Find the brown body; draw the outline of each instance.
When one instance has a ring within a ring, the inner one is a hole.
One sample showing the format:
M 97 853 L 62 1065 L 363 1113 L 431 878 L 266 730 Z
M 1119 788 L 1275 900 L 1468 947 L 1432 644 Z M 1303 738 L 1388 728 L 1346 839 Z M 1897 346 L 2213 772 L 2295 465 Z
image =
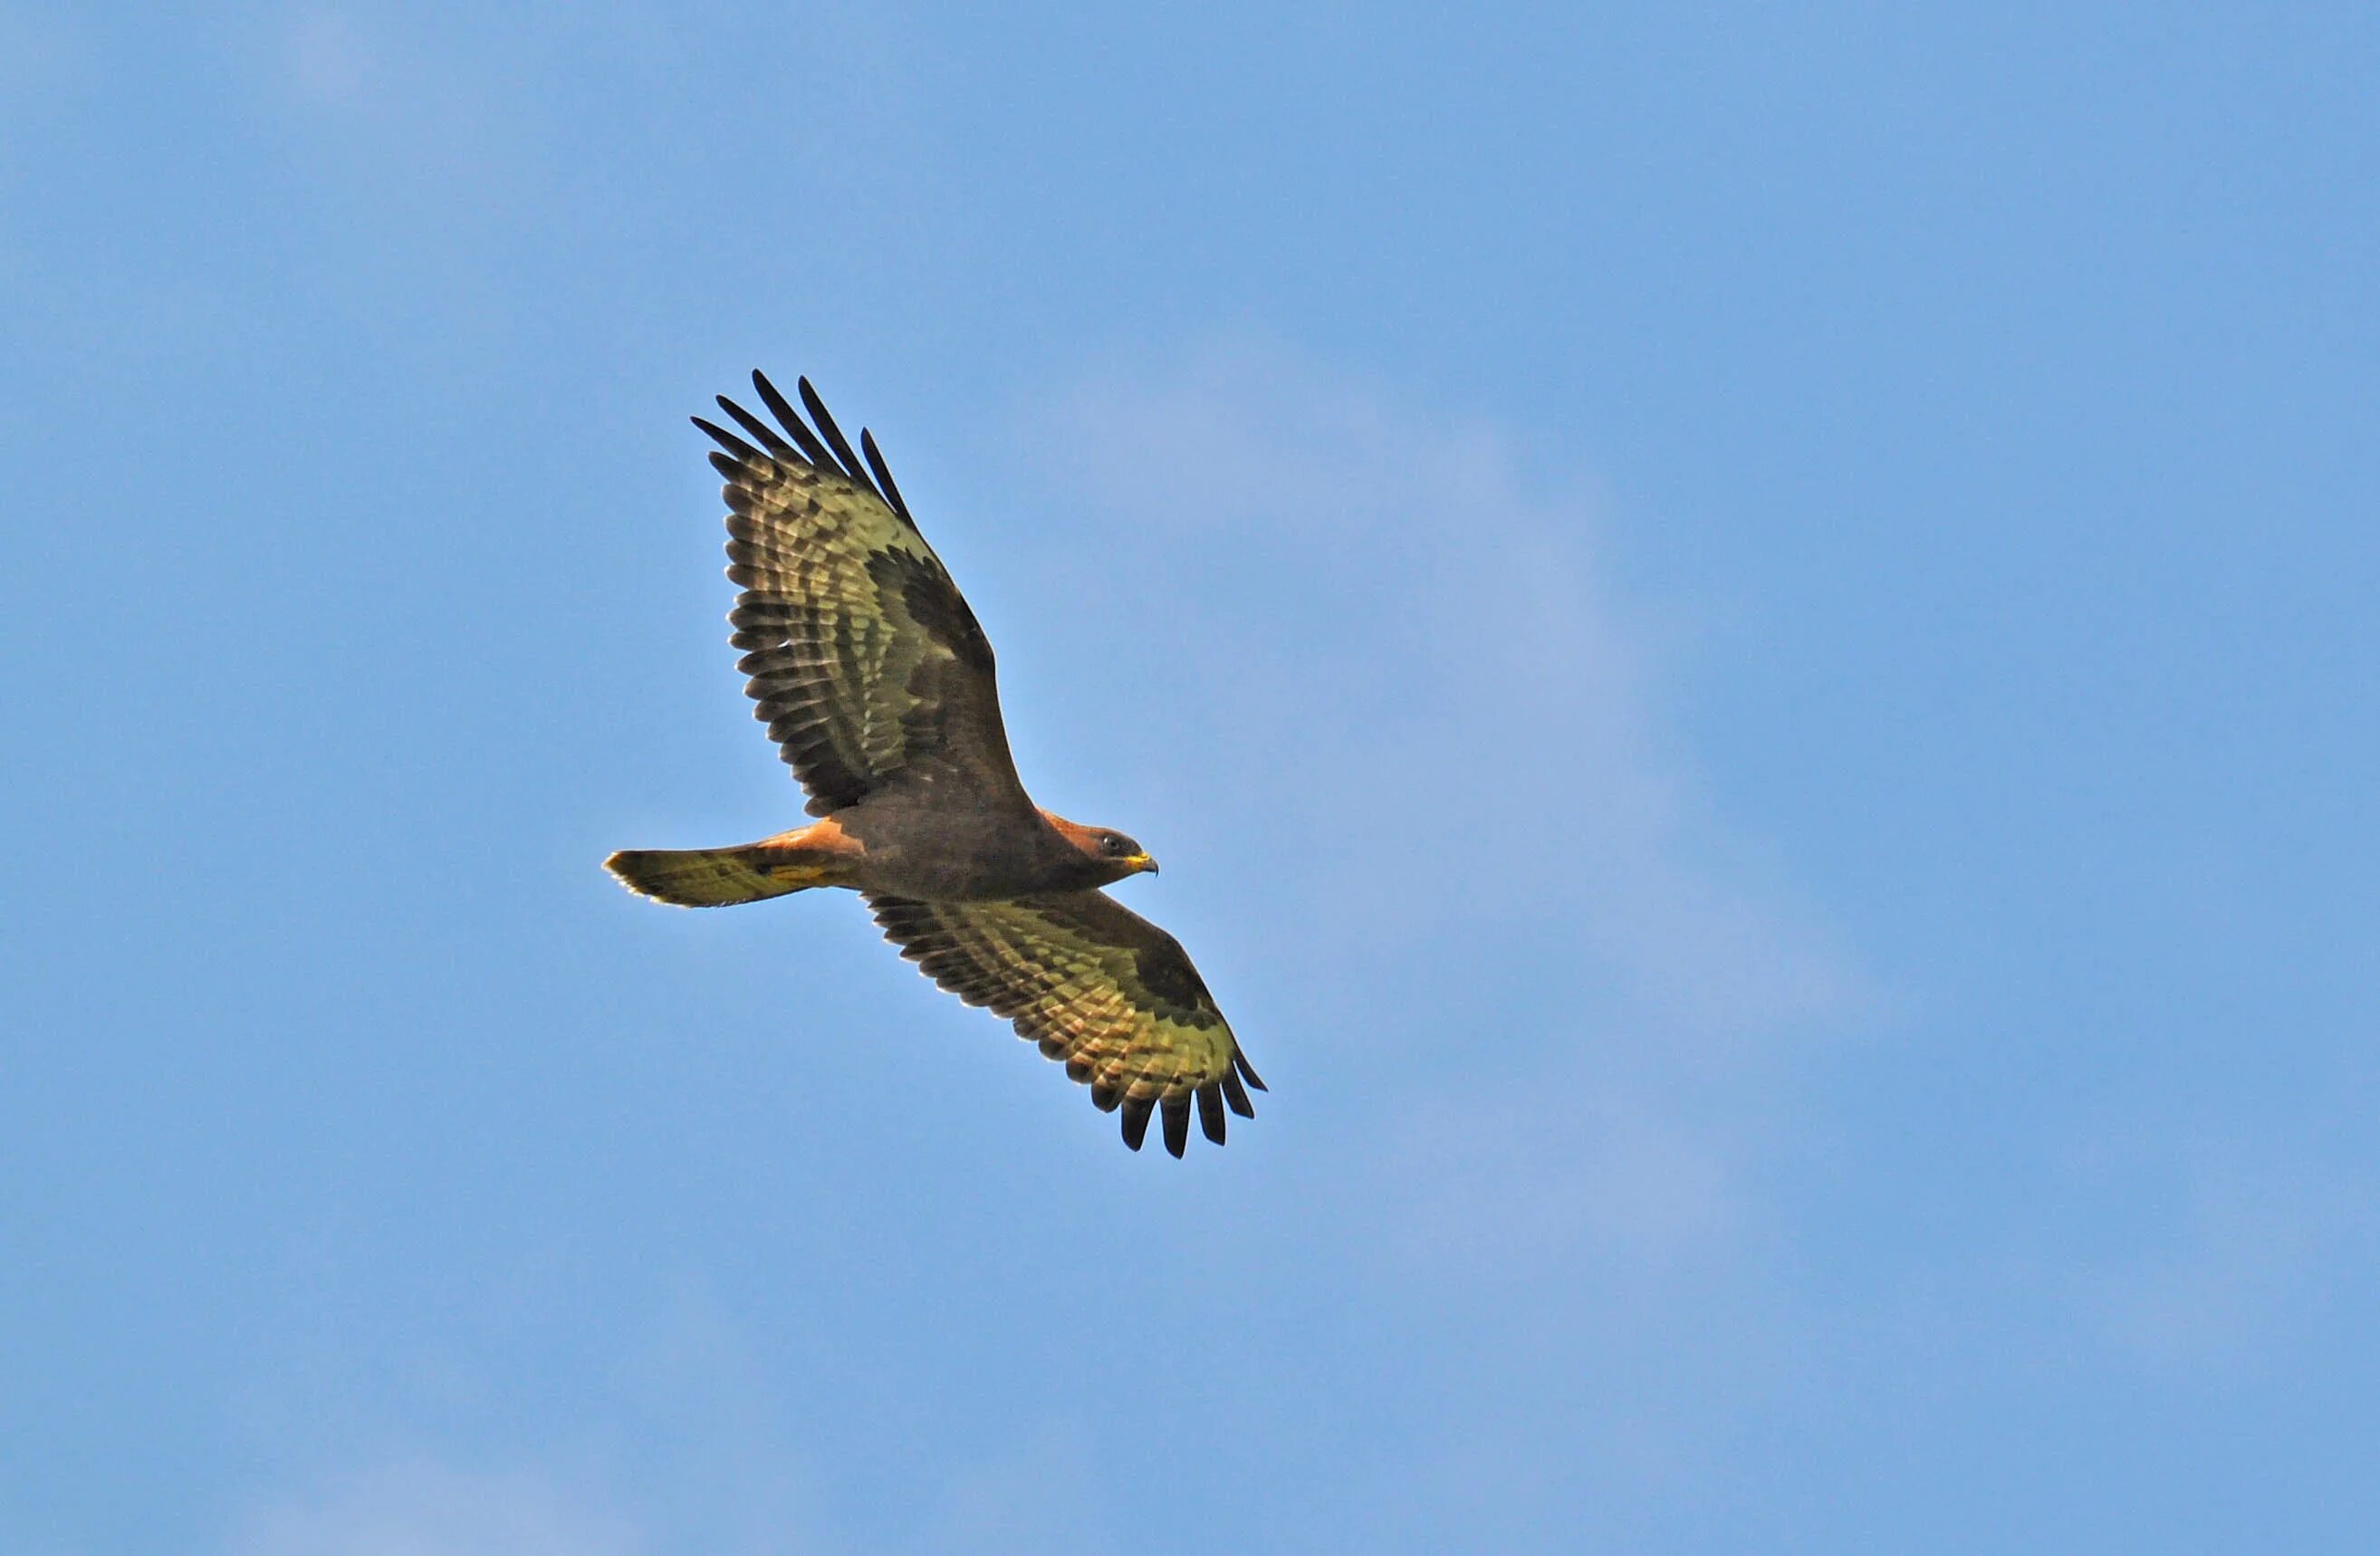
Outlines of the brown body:
M 788 845 L 826 851 L 847 862 L 850 881 L 865 892 L 949 901 L 1002 900 L 1044 893 L 1093 890 L 1155 867 L 1144 853 L 1102 857 L 1101 839 L 1111 834 L 1082 826 L 1036 808 L 1029 820 L 1002 817 L 944 818 L 927 841 L 896 797 L 867 801 L 784 837 Z
M 697 850 L 624 850 L 606 860 L 607 869 L 640 893 L 680 906 L 729 906 L 819 887 L 844 887 L 867 893 L 952 902 L 1002 901 L 1044 893 L 1094 889 L 1157 867 L 1145 854 L 1102 855 L 1105 833 L 1037 808 L 1034 826 L 989 825 L 981 828 L 981 846 L 952 848 L 953 840 L 979 829 L 943 824 L 924 841 L 901 808 L 863 802 L 804 827 L 736 847 Z
M 730 619 L 755 711 L 808 792 L 812 824 L 737 847 L 615 852 L 605 865 L 630 890 L 680 906 L 728 906 L 827 886 L 857 890 L 901 954 L 964 1002 L 990 1007 L 1087 1086 L 1101 1110 L 1122 1110 L 1123 1140 L 1137 1150 L 1153 1113 L 1162 1112 L 1166 1148 L 1181 1156 L 1194 1100 L 1206 1136 L 1221 1144 L 1227 1111 L 1252 1116 L 1246 1088 L 1262 1088 L 1190 960 L 1175 940 L 1099 889 L 1158 866 L 1135 842 L 1114 831 L 1079 825 L 1035 807 L 1016 774 L 1004 735 L 990 641 L 911 517 L 871 438 L 863 432 L 864 466 L 805 381 L 800 388 L 815 429 L 758 372 L 754 385 L 776 419 L 773 426 L 722 397 L 719 403 L 755 442 L 697 418 L 723 451 L 711 458 L 727 481 L 730 576 L 741 590 Z

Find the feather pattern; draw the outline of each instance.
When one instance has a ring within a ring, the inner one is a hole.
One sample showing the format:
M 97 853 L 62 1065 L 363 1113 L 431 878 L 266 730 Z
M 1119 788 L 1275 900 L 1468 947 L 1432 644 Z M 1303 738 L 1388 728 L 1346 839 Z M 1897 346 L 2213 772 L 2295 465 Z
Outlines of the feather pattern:
M 874 482 L 806 380 L 799 388 L 820 427 L 814 432 L 767 380 L 756 372 L 755 386 L 780 423 L 776 428 L 722 396 L 720 404 L 751 439 L 698 417 L 695 423 L 722 446 L 711 457 L 727 482 L 729 577 L 742 590 L 729 618 L 757 714 L 809 794 L 808 812 L 823 817 L 896 785 L 932 792 L 938 805 L 1023 819 L 1032 809 L 1014 768 L 999 711 L 993 655 L 980 625 L 908 515 L 880 489 L 893 490 L 879 453 Z
M 863 427 L 856 450 L 807 378 L 796 382 L 799 407 L 757 371 L 752 381 L 766 417 L 719 395 L 725 424 L 697 417 L 726 486 L 729 576 L 740 591 L 729 620 L 757 714 L 806 789 L 817 826 L 735 850 L 621 852 L 611 862 L 622 879 L 669 901 L 722 905 L 820 884 L 859 888 L 889 940 L 940 987 L 1006 1018 L 1119 1122 L 1125 1145 L 1140 1150 L 1153 1119 L 1171 1155 L 1184 1155 L 1194 1108 L 1201 1134 L 1221 1145 L 1230 1115 L 1254 1116 L 1248 1090 L 1264 1088 L 1180 943 L 1092 886 L 1149 861 L 1123 858 L 1122 839 L 1037 810 L 1017 777 L 1001 718 L 992 650 L 979 624 L 918 528 L 871 432 Z M 831 857 L 832 878 L 795 880 L 728 868 L 752 856 L 804 846 Z
M 1187 955 L 1172 936 L 1098 891 L 1038 894 L 1007 901 L 952 903 L 869 894 L 869 906 L 888 938 L 934 982 L 967 1003 L 990 1008 L 1092 1089 L 1092 1100 L 1104 1111 L 1122 1107 L 1124 1141 L 1137 1150 L 1154 1108 L 1161 1111 L 1167 1149 L 1182 1156 L 1195 1098 L 1207 1137 L 1221 1143 L 1225 1100 L 1245 1116 L 1253 1116 L 1236 1076 L 1237 1042 Z

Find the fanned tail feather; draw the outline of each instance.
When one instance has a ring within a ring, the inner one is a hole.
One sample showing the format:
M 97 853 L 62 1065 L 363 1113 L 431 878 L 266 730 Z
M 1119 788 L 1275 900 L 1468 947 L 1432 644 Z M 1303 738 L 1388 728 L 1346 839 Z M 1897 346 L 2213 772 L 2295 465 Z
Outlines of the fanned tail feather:
M 722 906 L 763 900 L 810 888 L 841 883 L 838 861 L 765 845 L 698 850 L 624 850 L 605 859 L 605 869 L 632 892 L 648 898 L 682 906 Z

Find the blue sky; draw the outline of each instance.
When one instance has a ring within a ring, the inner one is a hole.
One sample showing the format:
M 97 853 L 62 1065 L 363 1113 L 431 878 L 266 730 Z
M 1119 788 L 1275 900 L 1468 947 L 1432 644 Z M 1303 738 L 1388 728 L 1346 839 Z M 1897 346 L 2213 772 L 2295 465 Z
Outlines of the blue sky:
M 2368 1550 L 2380 1535 L 2380 1061 L 2379 852 L 2380 471 L 2380 29 L 2368 7 L 1815 6 L 1197 9 L 281 6 L 178 10 L 0 6 L 0 585 L 10 1000 L 0 1113 L 0 1545 L 12 1551 L 337 1556 L 995 1550 Z M 791 824 L 798 803 L 731 673 L 715 480 L 685 419 L 754 367 L 814 377 L 847 424 L 868 423 L 1000 650 L 1013 742 L 1038 799 L 1143 838 L 1168 868 L 1123 893 L 1188 943 L 1274 1091 L 1226 1150 L 1138 1156 L 1032 1051 L 914 977 L 839 895 L 696 916 L 632 901 L 596 868 L 610 848 L 735 842 Z

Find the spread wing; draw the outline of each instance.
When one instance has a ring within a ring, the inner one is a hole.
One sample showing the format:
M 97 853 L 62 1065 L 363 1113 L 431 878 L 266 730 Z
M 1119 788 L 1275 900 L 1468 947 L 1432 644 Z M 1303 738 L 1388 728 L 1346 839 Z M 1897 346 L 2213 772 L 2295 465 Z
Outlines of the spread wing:
M 773 426 L 721 395 L 719 404 L 752 441 L 700 418 L 693 419 L 724 450 L 710 456 L 727 482 L 729 577 L 742 590 L 729 618 L 757 714 L 810 796 L 807 810 L 820 817 L 897 783 L 933 789 L 939 803 L 1032 812 L 1014 770 L 998 705 L 992 650 L 978 621 L 911 518 L 871 436 L 863 430 L 864 467 L 805 378 L 798 387 L 817 431 L 756 371 L 754 385 L 778 424 Z
M 887 936 L 941 988 L 1011 1020 L 1020 1037 L 1038 1042 L 1045 1056 L 1064 1062 L 1070 1078 L 1091 1085 L 1093 1102 L 1104 1111 L 1122 1109 L 1123 1140 L 1139 1150 L 1152 1111 L 1162 1110 L 1166 1148 L 1177 1158 L 1184 1151 L 1192 1100 L 1196 1100 L 1203 1131 L 1218 1145 L 1225 1139 L 1225 1109 L 1253 1117 L 1245 1085 L 1264 1089 L 1190 960 L 1173 938 L 1099 891 L 1035 895 L 1008 901 L 952 903 L 871 894 L 868 904 Z

